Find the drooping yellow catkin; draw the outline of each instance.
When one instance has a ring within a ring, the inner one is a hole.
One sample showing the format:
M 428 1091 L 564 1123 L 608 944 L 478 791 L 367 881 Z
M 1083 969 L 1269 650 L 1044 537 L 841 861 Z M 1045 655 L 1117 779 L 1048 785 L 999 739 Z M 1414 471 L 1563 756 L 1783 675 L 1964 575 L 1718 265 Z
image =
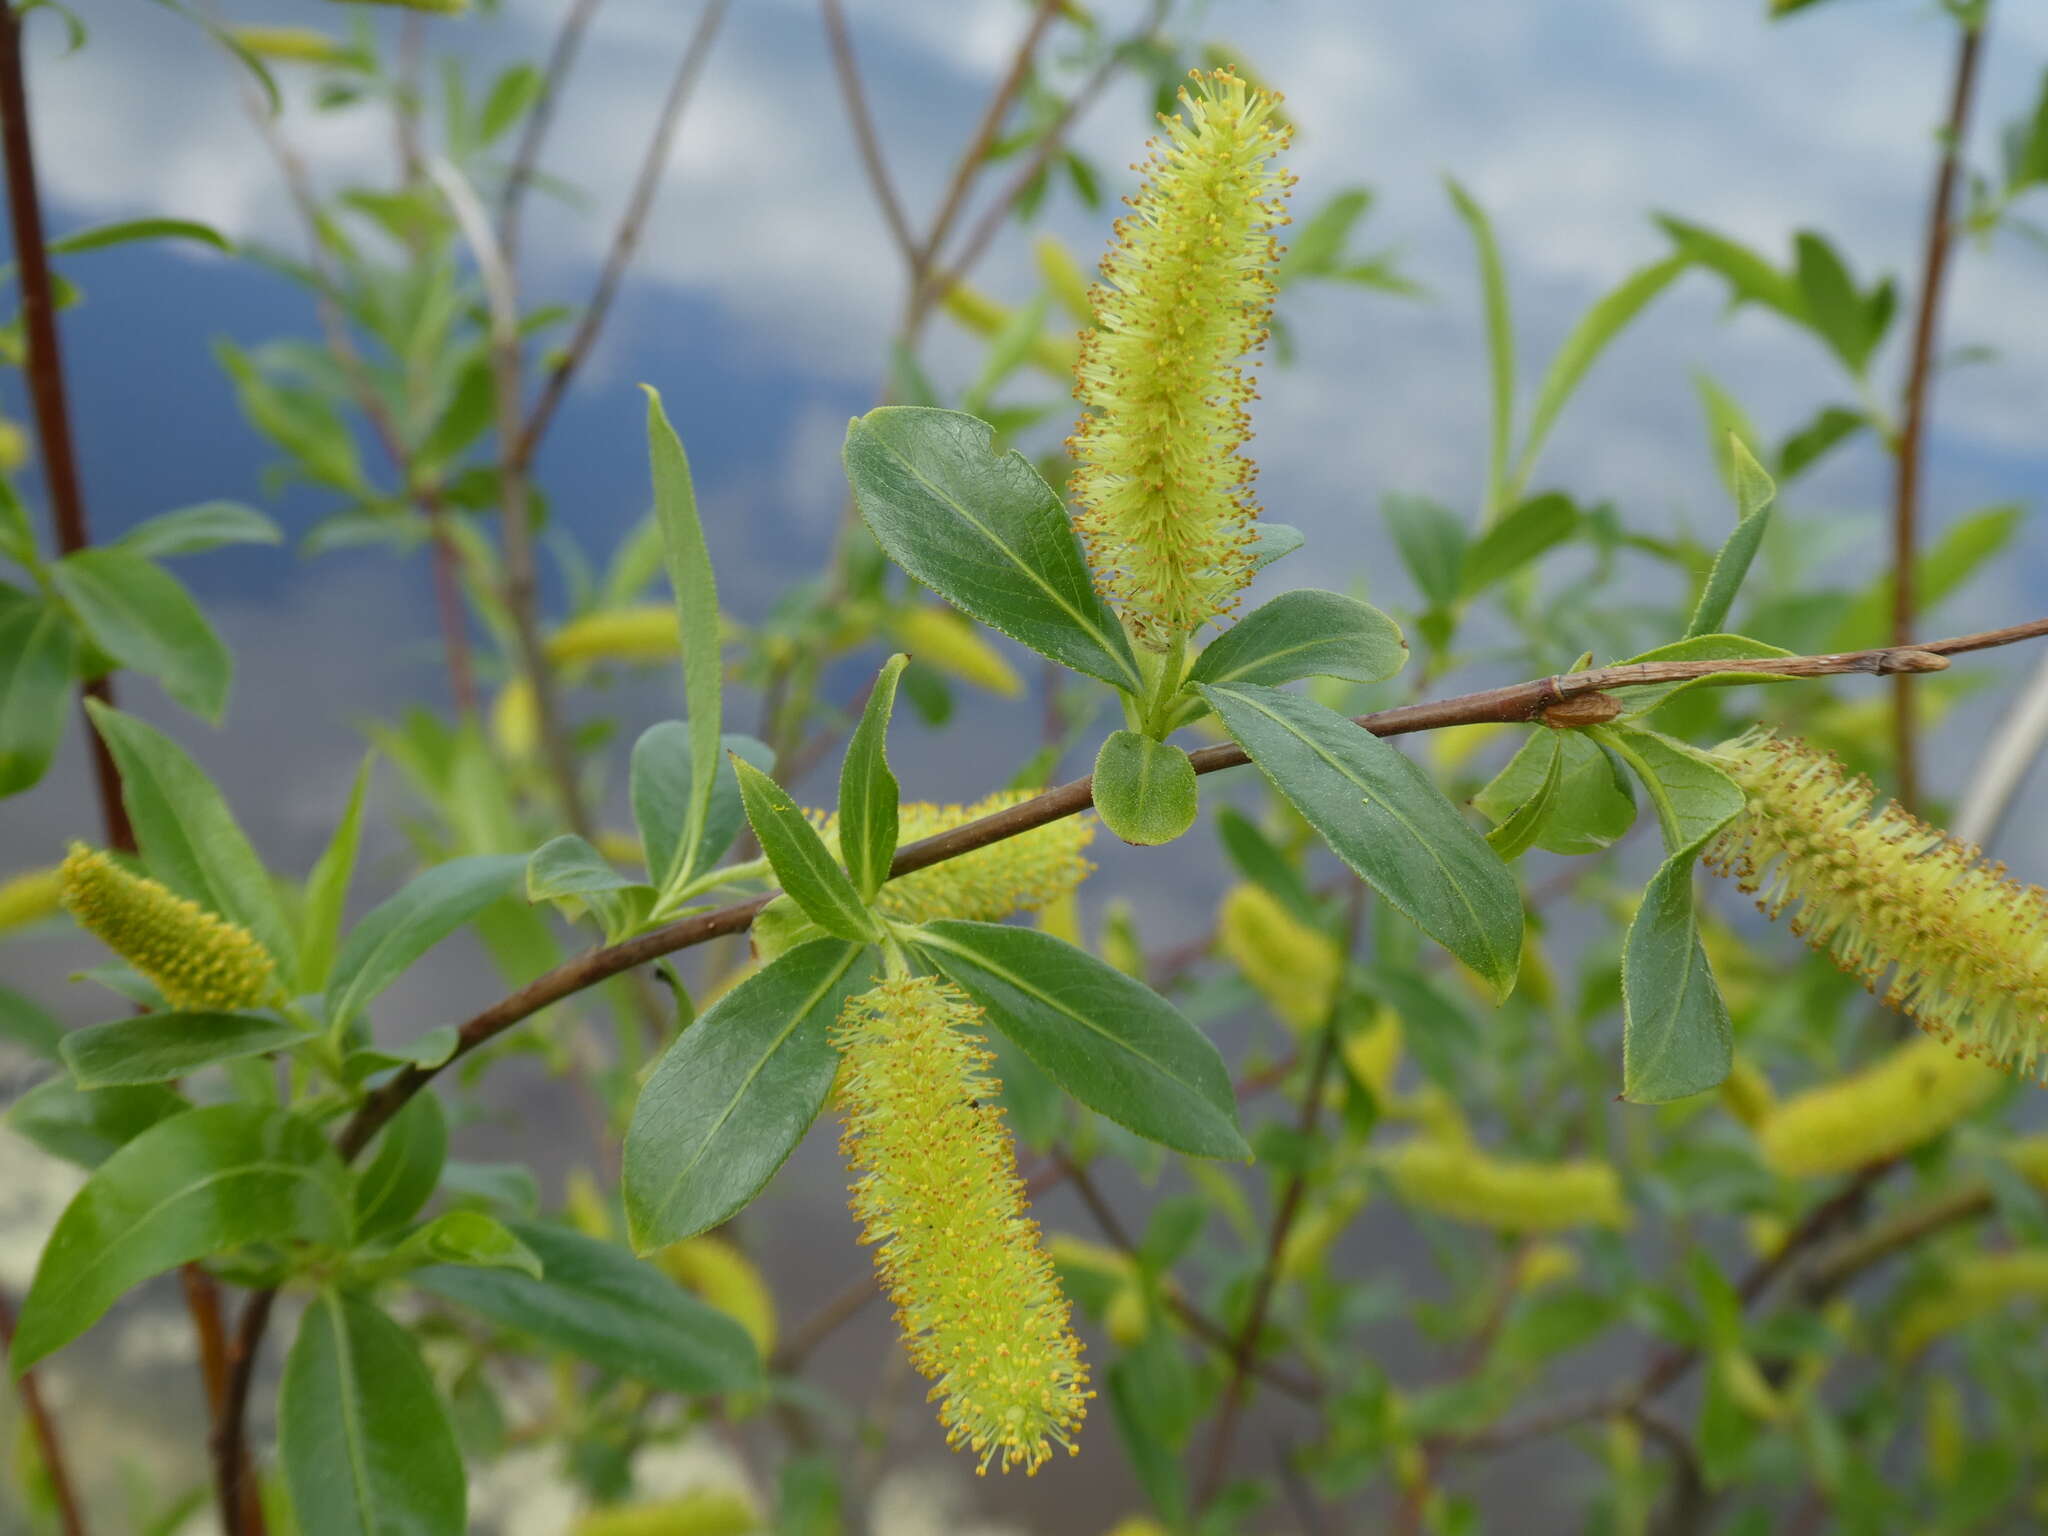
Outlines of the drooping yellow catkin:
M 942 918 L 992 922 L 1020 911 L 1036 911 L 1074 890 L 1095 867 L 1082 854 L 1095 835 L 1092 820 L 1071 816 L 890 881 L 882 889 L 875 905 L 884 915 L 904 923 L 920 923 Z M 1033 797 L 1029 791 L 1000 791 L 968 806 L 913 802 L 899 807 L 899 847 L 994 813 Z M 837 851 L 836 817 L 822 812 L 810 813 L 829 846 Z
M 1958 1056 L 1953 1047 L 1935 1039 L 1911 1039 L 1868 1068 L 1794 1096 L 1774 1106 L 1755 1128 L 1763 1158 L 1774 1171 L 1790 1177 L 1848 1172 L 1902 1154 L 1938 1136 L 1983 1105 L 2003 1087 L 2005 1078 L 1990 1065 Z
M 53 867 L 25 871 L 0 881 L 0 933 L 27 926 L 52 915 L 58 910 L 63 881 L 61 869 Z
M 1381 1163 L 1397 1193 L 1407 1204 L 1501 1232 L 1545 1232 L 1585 1226 L 1626 1227 L 1630 1219 L 1618 1174 L 1610 1164 L 1589 1160 L 1538 1162 L 1492 1158 L 1471 1145 L 1420 1137 L 1386 1152 Z
M 157 985 L 173 1008 L 192 1010 L 254 1008 L 276 1001 L 281 995 L 272 958 L 246 929 L 216 916 L 151 879 L 126 872 L 107 855 L 74 842 L 62 867 L 63 903 L 79 923 Z
M 1758 906 L 1774 919 L 1792 907 L 1791 929 L 1875 992 L 1962 1052 L 2032 1077 L 2048 1043 L 2048 893 L 2006 877 L 2003 865 L 1985 863 L 1978 848 L 1951 838 L 1890 802 L 1879 809 L 1869 780 L 1850 778 L 1835 758 L 1798 741 L 1754 730 L 1716 749 L 1716 758 L 1749 796 L 1746 808 L 1707 849 L 1703 861 L 1758 895 Z
M 2015 1299 L 2048 1299 L 2048 1248 L 2031 1248 L 2002 1253 L 1977 1255 L 1954 1264 L 1947 1272 L 1940 1286 L 1911 1302 L 1899 1316 L 1891 1344 L 1896 1358 L 1909 1359 L 1940 1335 L 1960 1327 Z
M 1219 945 L 1248 982 L 1286 1022 L 1299 1029 L 1313 1028 L 1327 1016 L 1342 963 L 1338 948 L 1326 934 L 1297 917 L 1263 886 L 1244 882 L 1232 888 L 1222 901 L 1217 930 Z
M 1143 168 L 1148 179 L 1121 220 L 1091 297 L 1096 323 L 1082 338 L 1075 393 L 1086 408 L 1068 445 L 1079 466 L 1070 487 L 1081 508 L 1076 520 L 1099 585 L 1140 642 L 1162 651 L 1232 610 L 1252 571 L 1255 466 L 1239 452 L 1250 434 L 1248 405 L 1257 393 L 1237 362 L 1266 338 L 1285 200 L 1294 178 L 1269 164 L 1289 138 L 1273 117 L 1278 99 L 1224 70 L 1196 74 Z
M 858 1173 L 851 1204 L 898 1310 L 898 1322 L 914 1365 L 930 1380 L 950 1445 L 967 1447 L 985 1473 L 990 1463 L 1035 1472 L 1058 1444 L 1074 1451 L 1073 1435 L 1085 1413 L 1087 1372 L 1050 1259 L 1027 1208 L 987 1051 L 976 1029 L 981 1012 L 946 982 L 918 977 L 891 979 L 849 1002 L 833 1034 L 843 1058 L 839 1097 L 846 1118 L 841 1148 Z

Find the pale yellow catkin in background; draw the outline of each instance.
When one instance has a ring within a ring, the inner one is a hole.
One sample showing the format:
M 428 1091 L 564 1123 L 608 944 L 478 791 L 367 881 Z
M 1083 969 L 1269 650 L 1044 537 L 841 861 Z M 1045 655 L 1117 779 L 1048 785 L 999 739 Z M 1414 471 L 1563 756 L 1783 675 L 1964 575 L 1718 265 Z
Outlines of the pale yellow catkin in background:
M 1547 1232 L 1586 1226 L 1625 1227 L 1630 1219 L 1619 1177 L 1610 1164 L 1588 1160 L 1542 1162 L 1495 1159 L 1471 1146 L 1420 1137 L 1389 1150 L 1380 1163 L 1401 1200 L 1425 1210 L 1502 1232 Z
M 1939 1136 L 1994 1097 L 2007 1081 L 1999 1071 L 1981 1062 L 1958 1057 L 1954 1049 L 1938 1039 L 1910 1039 L 1867 1068 L 1778 1102 L 1756 1127 L 1764 1162 L 1787 1177 L 1845 1173 L 1902 1154 Z

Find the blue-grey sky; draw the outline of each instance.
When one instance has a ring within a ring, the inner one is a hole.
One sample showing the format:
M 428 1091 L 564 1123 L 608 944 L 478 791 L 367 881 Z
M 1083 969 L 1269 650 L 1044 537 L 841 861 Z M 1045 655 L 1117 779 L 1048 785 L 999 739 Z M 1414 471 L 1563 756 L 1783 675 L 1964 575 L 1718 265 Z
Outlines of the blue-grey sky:
M 1868 278 L 1889 271 L 1910 285 L 1950 51 L 1950 27 L 1926 0 L 1839 0 L 1772 27 L 1759 0 L 1215 0 L 1189 24 L 1235 45 L 1290 101 L 1302 209 L 1351 184 L 1378 192 L 1360 245 L 1392 248 L 1431 291 L 1420 304 L 1336 286 L 1291 292 L 1284 310 L 1300 355 L 1263 381 L 1255 445 L 1268 514 L 1306 529 L 1316 556 L 1276 566 L 1268 583 L 1359 580 L 1393 602 L 1409 593 L 1375 517 L 1383 492 L 1418 491 L 1470 512 L 1484 475 L 1485 373 L 1472 253 L 1441 185 L 1453 173 L 1494 213 L 1509 270 L 1527 383 L 1592 298 L 1665 248 L 1649 214 L 1664 209 L 1741 236 L 1782 260 L 1797 228 L 1824 230 Z M 902 280 L 846 131 L 811 0 L 738 0 L 666 175 L 638 265 L 539 466 L 560 525 L 598 556 L 644 511 L 646 480 L 639 380 L 657 384 L 690 448 L 728 608 L 750 620 L 821 561 L 844 498 L 837 453 L 847 417 L 874 403 Z M 441 696 L 429 586 L 421 560 L 360 551 L 308 560 L 285 548 L 203 556 L 180 565 L 237 651 L 240 669 L 227 725 L 216 732 L 171 712 L 148 682 L 124 684 L 134 708 L 169 725 L 223 781 L 268 854 L 302 871 L 337 811 L 360 749 L 359 721 Z M 104 536 L 161 510 L 220 495 L 263 504 L 298 536 L 323 507 L 317 495 L 264 498 L 265 445 L 242 420 L 208 343 L 312 333 L 302 294 L 252 266 L 166 245 L 99 252 L 69 264 L 88 301 L 63 317 L 90 512 Z M 235 72 L 173 11 L 128 0 L 80 0 L 92 41 L 67 57 L 47 13 L 35 15 L 32 86 L 50 224 L 57 233 L 119 217 L 176 214 L 293 250 L 299 237 L 274 169 L 242 111 Z M 1844 390 L 1816 343 L 1753 309 L 1728 317 L 1719 283 L 1688 275 L 1602 363 L 1555 433 L 1536 481 L 1616 504 L 1633 524 L 1717 533 L 1730 514 L 1709 460 L 1693 374 L 1710 372 L 1775 441 Z M 1961 253 L 1948 306 L 1947 345 L 1994 345 L 2002 355 L 1944 378 L 1931 437 L 1927 513 L 1931 531 L 1985 504 L 2048 494 L 2048 255 L 2012 237 Z M 698 0 L 605 0 L 545 162 L 588 195 L 581 214 L 536 201 L 529 220 L 528 287 L 574 300 L 588 285 Z M 1019 0 L 847 0 L 883 140 L 909 207 L 930 208 L 1027 14 Z M 898 758 L 911 793 L 956 798 L 995 782 L 1032 743 L 1030 712 L 967 700 L 971 730 Z M 1780 516 L 1851 515 L 1838 555 L 1845 579 L 1876 569 L 1884 547 L 1885 469 L 1865 442 L 1798 486 Z M 1995 130 L 2031 106 L 2048 58 L 2048 6 L 1996 4 L 1973 155 L 1988 164 Z M 78 740 L 46 786 L 0 806 L 0 872 L 46 861 L 93 822 Z M 2031 514 L 2011 557 L 1927 629 L 1944 633 L 2031 618 L 2048 606 L 2048 536 Z M 389 126 L 368 111 L 310 119 L 299 101 L 286 125 L 323 181 L 389 175 Z M 509 0 L 500 18 L 433 24 L 433 47 L 500 62 L 544 49 L 561 0 Z M 1148 935 L 1184 936 L 1204 919 L 1217 889 L 1120 850 L 1105 855 L 1105 883 L 1145 888 Z M 1143 92 L 1112 90 L 1077 133 L 1120 195 L 1149 126 Z M 490 991 L 471 956 L 431 963 L 395 998 L 424 1024 L 472 1010 Z M 1932 778 L 1952 790 L 2025 661 L 1994 660 L 2006 676 L 1935 749 Z M 1028 232 L 1012 231 L 977 275 L 978 287 L 1014 303 L 1034 290 Z M 1092 262 L 1108 221 L 1059 191 L 1039 220 Z M 235 20 L 335 25 L 342 8 L 312 0 L 229 0 Z M 2007 851 L 2025 874 L 2048 877 L 2043 788 L 2035 786 Z M 929 364 L 956 384 L 971 376 L 977 351 L 938 321 Z M 813 1148 L 800 1200 L 834 1220 L 828 1149 Z M 677 708 L 665 681 L 626 695 L 630 729 Z M 37 951 L 11 948 L 4 962 L 39 992 L 55 997 Z M 1901 323 L 1877 370 L 1889 397 L 1900 361 Z M 1105 27 L 1129 26 L 1133 0 L 1101 0 Z M 0 380 L 0 409 L 26 413 L 12 375 Z M 71 989 L 62 1006 L 82 1023 L 95 1007 Z M 1212 872 L 1208 848 L 1167 855 Z

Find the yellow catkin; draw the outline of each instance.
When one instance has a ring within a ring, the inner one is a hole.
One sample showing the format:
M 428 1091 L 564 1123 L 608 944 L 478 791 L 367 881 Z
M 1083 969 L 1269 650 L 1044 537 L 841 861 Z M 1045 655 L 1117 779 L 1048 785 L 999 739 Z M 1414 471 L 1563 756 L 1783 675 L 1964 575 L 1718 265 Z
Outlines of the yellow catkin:
M 592 613 L 568 622 L 546 639 L 547 658 L 557 665 L 589 661 L 615 661 L 631 663 L 658 663 L 681 654 L 676 608 L 668 603 L 648 603 Z
M 1346 1065 L 1356 1079 L 1370 1090 L 1380 1112 L 1386 1113 L 1394 1109 L 1399 1098 L 1395 1085 L 1402 1058 L 1404 1040 L 1401 1019 L 1392 1009 L 1381 1007 L 1369 1026 L 1346 1037 L 1340 1047 Z
M 1986 863 L 1977 847 L 1956 841 L 1890 802 L 1880 808 L 1869 780 L 1850 777 L 1836 759 L 1805 744 L 1758 731 L 1716 748 L 1716 758 L 1748 795 L 1746 808 L 1707 849 L 1704 862 L 1758 895 L 1759 907 L 1774 919 L 1790 910 L 1793 931 L 1935 1036 L 1953 1042 L 1959 1051 L 2035 1077 L 2048 1042 L 2048 893 L 2007 877 L 2002 865 Z
M 62 867 L 63 903 L 79 923 L 156 984 L 173 1008 L 191 1010 L 254 1008 L 279 1000 L 280 991 L 272 958 L 246 929 L 217 917 L 151 879 L 128 873 L 105 854 L 74 843 Z
M 762 1359 L 772 1356 L 778 1336 L 777 1314 L 772 1294 L 757 1266 L 736 1244 L 718 1235 L 706 1234 L 682 1240 L 652 1254 L 652 1261 L 673 1279 L 737 1321 L 749 1335 Z
M 1240 451 L 1250 435 L 1249 403 L 1257 394 L 1238 361 L 1266 339 L 1286 194 L 1294 179 L 1269 164 L 1288 139 L 1273 117 L 1278 99 L 1226 71 L 1194 75 L 1144 167 L 1148 180 L 1115 227 L 1115 239 L 1091 297 L 1096 326 L 1083 334 L 1075 394 L 1086 408 L 1068 444 L 1079 466 L 1072 480 L 1078 523 L 1100 589 L 1120 610 L 1135 639 L 1158 651 L 1176 646 L 1204 624 L 1232 612 L 1253 571 L 1255 466 Z
M 498 691 L 491 706 L 490 719 L 493 738 L 501 752 L 511 759 L 522 759 L 530 756 L 539 745 L 539 725 L 537 703 L 530 683 L 525 677 L 516 677 L 507 681 Z
M 1430 1139 L 1412 1140 L 1386 1153 L 1382 1165 L 1398 1195 L 1409 1205 L 1501 1232 L 1547 1232 L 1587 1226 L 1624 1227 L 1630 1222 L 1620 1180 L 1612 1165 L 1590 1160 L 1547 1162 L 1516 1161 L 1492 1158 L 1474 1147 Z
M 1961 1327 L 2017 1299 L 2048 1300 L 2048 1248 L 2037 1247 L 2009 1252 L 1978 1255 L 1959 1262 L 1948 1268 L 1940 1287 L 1910 1302 L 1897 1319 L 1892 1340 L 1893 1353 L 1900 1359 L 1910 1359 L 1941 1335 Z
M 1762 1125 L 1776 1109 L 1776 1100 L 1769 1080 L 1750 1058 L 1738 1053 L 1733 1060 L 1729 1074 L 1720 1087 L 1719 1094 L 1722 1105 L 1737 1119 L 1754 1130 Z
M 1038 1226 L 1029 1218 L 1010 1133 L 995 1100 L 999 1090 L 979 1028 L 981 1013 L 949 984 L 927 977 L 893 978 L 849 1002 L 833 1034 L 843 1058 L 839 1095 L 845 1118 L 842 1150 L 858 1174 L 851 1197 L 913 1362 L 929 1380 L 950 1445 L 967 1447 L 984 1473 L 990 1464 L 1035 1472 L 1059 1445 L 1074 1451 L 1073 1436 L 1085 1414 L 1087 1368 Z
M 63 878 L 61 868 L 52 867 L 21 872 L 0 882 L 0 933 L 22 928 L 51 916 L 59 909 Z
M 1016 320 L 1016 312 L 961 283 L 955 283 L 949 289 L 943 302 L 947 311 L 967 329 L 991 338 L 999 336 Z M 1073 371 L 1077 356 L 1076 343 L 1067 335 L 1041 334 L 1032 339 L 1024 355 L 1034 366 L 1055 377 L 1065 377 Z
M 754 1536 L 767 1528 L 749 1500 L 737 1490 L 699 1489 L 676 1498 L 603 1508 L 579 1516 L 570 1528 L 570 1536 Z
M 241 47 L 260 58 L 280 62 L 299 62 L 327 65 L 347 62 L 355 56 L 347 45 L 315 29 L 291 26 L 243 26 L 230 29 L 230 34 Z
M 1843 1173 L 1903 1154 L 1939 1136 L 1997 1094 L 2006 1081 L 1998 1071 L 1980 1062 L 1958 1057 L 1952 1047 L 1933 1039 L 1910 1039 L 1870 1067 L 1781 1101 L 1760 1123 L 1756 1130 L 1763 1159 L 1774 1171 L 1790 1177 Z
M 1023 681 L 1000 652 L 972 622 L 951 610 L 928 604 L 914 604 L 898 612 L 891 621 L 890 629 L 899 646 L 919 661 L 1004 698 L 1020 697 L 1024 690 Z
M 1082 854 L 1093 838 L 1094 826 L 1088 818 L 1069 817 L 890 881 L 883 887 L 875 905 L 884 915 L 904 923 L 920 923 L 942 918 L 994 922 L 1015 912 L 1040 910 L 1075 890 L 1095 867 Z M 899 847 L 1000 811 L 1032 797 L 1029 791 L 1002 791 L 967 806 L 912 802 L 899 807 Z M 809 814 L 830 846 L 837 850 L 836 817 L 816 811 Z
M 1219 944 L 1241 974 L 1282 1018 L 1299 1030 L 1315 1026 L 1327 1015 L 1342 963 L 1338 948 L 1326 934 L 1298 918 L 1264 887 L 1248 883 L 1233 886 L 1221 904 L 1217 931 Z

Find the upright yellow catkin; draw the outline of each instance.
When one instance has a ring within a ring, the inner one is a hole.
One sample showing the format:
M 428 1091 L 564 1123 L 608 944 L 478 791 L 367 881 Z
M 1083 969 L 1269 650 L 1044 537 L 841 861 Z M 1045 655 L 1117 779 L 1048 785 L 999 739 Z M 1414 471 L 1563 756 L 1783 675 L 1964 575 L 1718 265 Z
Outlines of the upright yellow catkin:
M 1774 919 L 1792 908 L 1792 930 L 1938 1038 L 1952 1042 L 1957 1050 L 2032 1077 L 2048 1043 L 2048 893 L 2007 877 L 2002 865 L 1986 863 L 1977 847 L 1953 839 L 1890 802 L 1879 809 L 1869 780 L 1850 777 L 1835 758 L 1798 741 L 1754 730 L 1716 749 L 1715 756 L 1748 795 L 1746 808 L 1705 851 L 1704 862 L 1758 895 L 1758 907 Z
M 844 1060 L 839 1095 L 845 1118 L 842 1150 L 858 1173 L 851 1202 L 894 1303 L 912 1363 L 930 1380 L 950 1446 L 964 1446 L 979 1459 L 978 1472 L 1020 1465 L 1034 1473 L 1058 1445 L 1069 1448 L 1085 1412 L 1087 1370 L 1050 1259 L 1027 1209 L 1010 1134 L 994 1101 L 1000 1087 L 988 1072 L 992 1059 L 976 1030 L 981 1012 L 950 984 L 928 977 L 893 978 L 849 1002 L 833 1034 Z
M 1135 639 L 1155 650 L 1172 649 L 1206 622 L 1229 613 L 1252 574 L 1255 466 L 1240 451 L 1250 434 L 1248 405 L 1257 393 L 1237 363 L 1266 339 L 1274 286 L 1270 276 L 1293 177 L 1269 164 L 1289 139 L 1274 117 L 1277 98 L 1221 70 L 1194 74 L 1144 167 L 1147 182 L 1130 204 L 1091 296 L 1096 325 L 1082 336 L 1075 394 L 1086 408 L 1068 444 L 1079 466 L 1071 482 L 1079 529 L 1100 589 L 1119 609 Z
M 875 903 L 884 916 L 913 925 L 942 917 L 992 922 L 1020 911 L 1036 911 L 1073 892 L 1095 867 L 1083 854 L 1095 834 L 1092 820 L 1071 816 L 888 882 Z M 899 806 L 899 846 L 960 826 L 1032 798 L 1030 791 L 1001 791 L 967 806 L 912 802 Z M 822 812 L 810 813 L 828 844 L 837 852 L 836 817 Z
M 174 1009 L 223 1010 L 259 1007 L 280 998 L 273 959 L 247 930 L 206 911 L 154 880 L 127 872 L 107 855 L 74 842 L 62 866 L 63 903 L 79 923 L 156 984 Z
M 1958 1056 L 1952 1047 L 1938 1040 L 1914 1038 L 1861 1071 L 1794 1096 L 1771 1107 L 1755 1127 L 1763 1159 L 1775 1172 L 1793 1177 L 1845 1173 L 1897 1156 L 1933 1139 L 1986 1103 L 2007 1081 L 1988 1064 Z

